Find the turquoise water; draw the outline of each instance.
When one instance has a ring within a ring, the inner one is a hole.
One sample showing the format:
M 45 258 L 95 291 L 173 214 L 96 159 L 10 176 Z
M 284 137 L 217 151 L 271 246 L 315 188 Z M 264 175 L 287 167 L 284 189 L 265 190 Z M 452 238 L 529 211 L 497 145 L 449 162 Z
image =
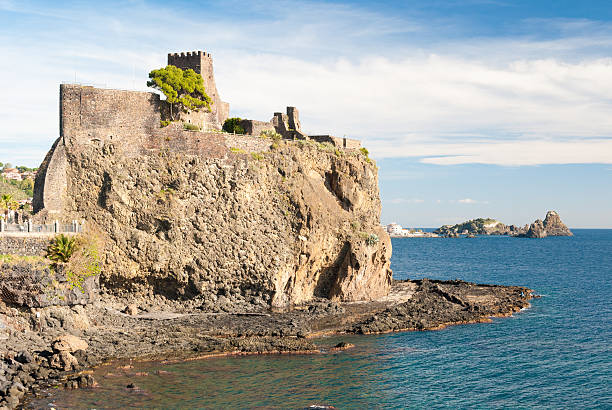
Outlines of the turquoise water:
M 575 230 L 575 237 L 534 240 L 500 237 L 481 237 L 473 239 L 393 239 L 392 267 L 396 278 L 462 279 L 476 282 L 528 286 L 544 297 L 533 300 L 532 307 L 510 318 L 495 319 L 493 323 L 455 326 L 439 331 L 344 337 L 321 340 L 327 346 L 342 340 L 355 344 L 356 348 L 343 352 L 307 356 L 261 356 L 218 358 L 168 365 L 156 363 L 138 364 L 133 371 L 146 371 L 150 376 L 98 378 L 102 386 L 97 389 L 58 393 L 36 406 L 115 408 L 128 407 L 205 408 L 301 408 L 313 405 L 331 405 L 341 408 L 424 408 L 611 408 L 612 344 L 612 230 Z M 124 388 L 131 381 L 139 387 L 135 391 Z M 169 373 L 154 374 L 158 369 Z

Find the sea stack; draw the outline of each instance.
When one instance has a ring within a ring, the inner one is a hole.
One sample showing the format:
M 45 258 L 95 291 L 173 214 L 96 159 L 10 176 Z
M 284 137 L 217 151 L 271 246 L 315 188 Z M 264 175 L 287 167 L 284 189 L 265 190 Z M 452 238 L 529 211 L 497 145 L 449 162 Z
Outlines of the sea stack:
M 529 226 L 529 228 L 526 233 L 519 235 L 520 237 L 535 238 L 543 238 L 549 236 L 573 236 L 573 234 L 570 230 L 561 220 L 557 212 L 550 210 L 552 211 L 548 211 L 544 221 L 537 220 Z

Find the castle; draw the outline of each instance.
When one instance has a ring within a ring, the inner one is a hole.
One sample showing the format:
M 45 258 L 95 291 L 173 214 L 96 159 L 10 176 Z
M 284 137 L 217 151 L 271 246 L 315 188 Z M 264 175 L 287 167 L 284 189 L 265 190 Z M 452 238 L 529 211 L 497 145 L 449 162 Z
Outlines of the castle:
M 160 140 L 172 141 L 168 144 L 172 150 L 202 156 L 227 155 L 228 144 L 243 146 L 248 150 L 255 147 L 260 150 L 268 150 L 266 146 L 251 136 L 259 136 L 262 131 L 275 131 L 287 139 L 310 139 L 320 142 L 327 142 L 338 148 L 359 149 L 360 141 L 326 135 L 308 136 L 302 132 L 298 110 L 294 107 L 287 107 L 286 113 L 276 112 L 270 121 L 242 120 L 241 125 L 245 131 L 245 137 L 220 133 L 224 122 L 229 116 L 229 103 L 222 101 L 216 86 L 211 54 L 201 51 L 168 54 L 168 64 L 184 69 L 191 69 L 202 75 L 206 92 L 212 99 L 211 110 L 185 111 L 179 114 L 180 122 L 193 124 L 201 128 L 201 132 L 185 131 L 182 126 L 160 127 L 161 120 L 168 119 L 168 106 L 158 93 L 95 88 L 76 84 L 61 84 L 59 95 L 60 116 L 59 135 L 40 167 L 35 182 L 33 205 L 35 214 L 45 210 L 44 215 L 61 216 L 65 206 L 68 177 L 68 154 L 76 155 L 81 147 L 92 145 L 111 152 L 119 149 L 123 155 L 134 156 L 149 154 L 159 148 Z

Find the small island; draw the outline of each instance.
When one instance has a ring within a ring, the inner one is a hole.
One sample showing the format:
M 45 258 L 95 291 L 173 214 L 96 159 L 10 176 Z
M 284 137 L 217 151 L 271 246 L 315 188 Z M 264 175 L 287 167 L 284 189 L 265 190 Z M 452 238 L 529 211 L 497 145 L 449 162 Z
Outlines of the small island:
M 544 238 L 548 236 L 572 236 L 573 234 L 570 230 L 561 220 L 557 212 L 552 210 L 547 212 L 544 221 L 538 219 L 531 224 L 521 227 L 513 225 L 506 225 L 497 220 L 489 218 L 480 218 L 453 225 L 445 225 L 434 231 L 434 234 L 444 237 L 454 238 L 463 235 L 467 237 L 473 237 L 477 235 L 505 235 L 514 237 L 533 238 Z

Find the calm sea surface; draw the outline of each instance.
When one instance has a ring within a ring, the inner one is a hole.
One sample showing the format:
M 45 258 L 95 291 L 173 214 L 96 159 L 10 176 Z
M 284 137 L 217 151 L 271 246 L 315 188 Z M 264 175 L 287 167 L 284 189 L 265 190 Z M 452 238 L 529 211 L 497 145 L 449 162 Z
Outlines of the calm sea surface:
M 521 239 L 502 237 L 481 237 L 474 239 L 393 239 L 392 267 L 396 278 L 462 279 L 475 282 L 528 286 L 544 297 L 532 301 L 532 307 L 510 318 L 495 319 L 493 323 L 453 326 L 441 331 L 415 332 L 375 336 L 358 336 L 324 339 L 320 342 L 327 347 L 341 340 L 353 342 L 357 347 L 346 352 L 307 356 L 261 356 L 219 358 L 169 365 L 155 363 L 137 364 L 134 371 L 147 371 L 150 376 L 133 378 L 97 376 L 102 386 L 95 390 L 59 391 L 49 398 L 35 403 L 38 407 L 74 408 L 121 408 L 129 406 L 175 408 L 225 408 L 229 407 L 302 408 L 313 405 L 331 405 L 341 408 L 421 408 L 425 407 L 464 408 L 612 408 L 612 230 L 575 230 L 572 238 Z M 140 388 L 135 392 L 124 387 L 132 381 Z M 158 369 L 169 373 L 155 374 Z

